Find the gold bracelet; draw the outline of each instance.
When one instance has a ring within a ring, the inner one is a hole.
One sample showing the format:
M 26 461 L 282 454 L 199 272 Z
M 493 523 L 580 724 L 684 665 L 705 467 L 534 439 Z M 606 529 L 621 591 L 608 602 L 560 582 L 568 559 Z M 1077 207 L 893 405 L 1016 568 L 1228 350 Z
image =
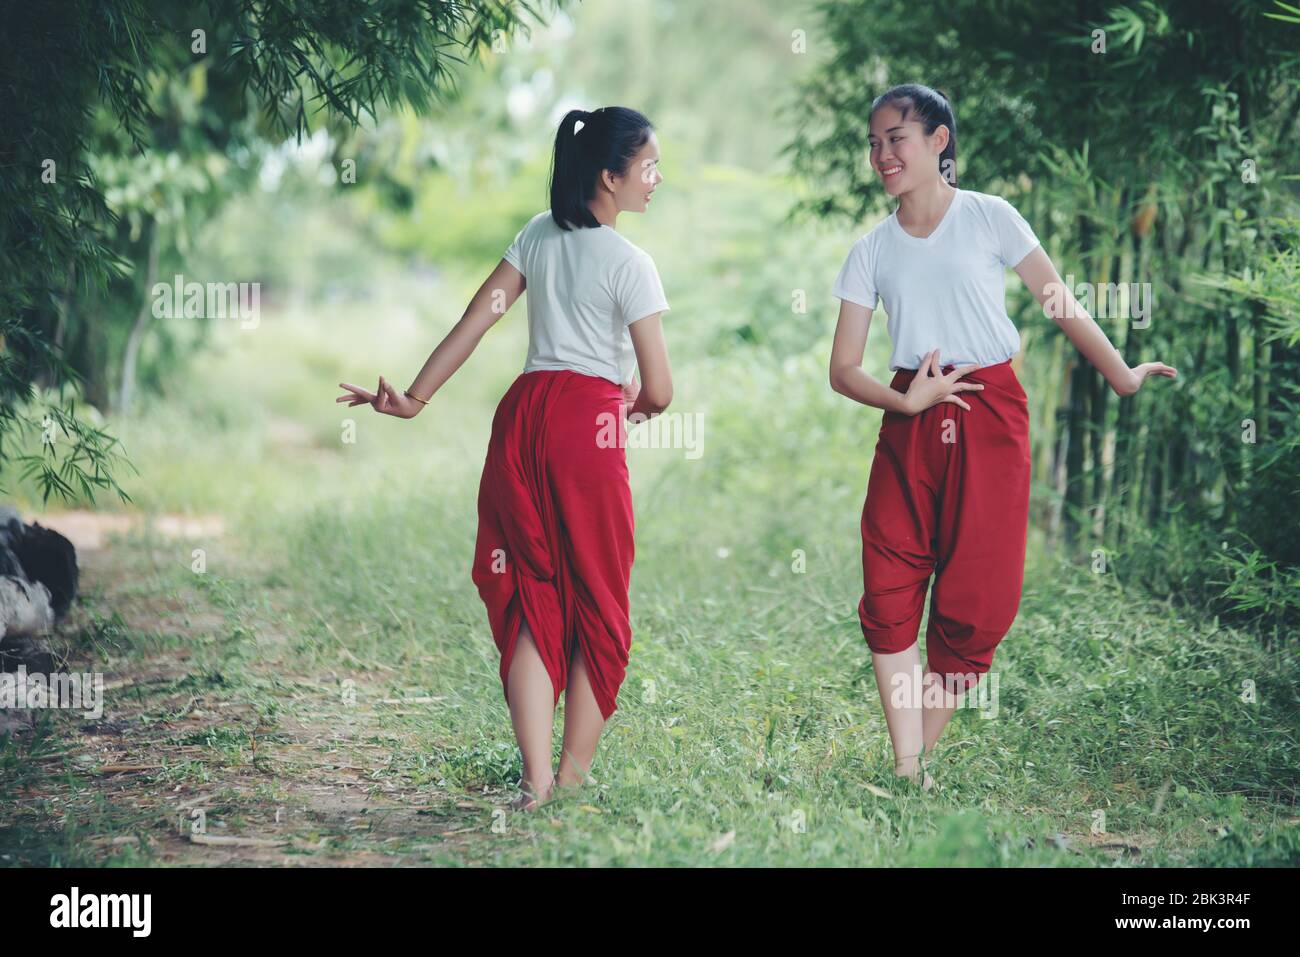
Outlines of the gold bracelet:
M 421 403 L 424 405 L 428 405 L 428 400 L 421 399 L 418 397 L 413 395 L 408 391 L 404 391 L 404 395 Z

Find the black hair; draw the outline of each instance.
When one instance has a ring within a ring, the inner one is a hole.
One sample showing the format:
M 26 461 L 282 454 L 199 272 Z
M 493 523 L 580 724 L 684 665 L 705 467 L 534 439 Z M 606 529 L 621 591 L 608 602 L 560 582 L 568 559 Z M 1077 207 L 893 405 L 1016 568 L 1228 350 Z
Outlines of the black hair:
M 610 106 L 590 112 L 575 109 L 568 112 L 561 122 L 556 136 L 550 185 L 551 210 L 554 221 L 563 230 L 578 227 L 595 228 L 601 225 L 588 208 L 588 203 L 595 195 L 597 179 L 604 169 L 624 175 L 632 159 L 647 142 L 653 126 L 643 114 L 632 109 Z M 574 129 L 581 120 L 582 129 Z
M 943 93 L 922 84 L 910 83 L 892 87 L 873 101 L 867 122 L 882 105 L 894 105 L 898 107 L 904 120 L 909 119 L 909 113 L 914 113 L 913 119 L 923 124 L 927 135 L 933 134 L 940 125 L 947 126 L 950 140 L 938 159 L 940 172 L 955 188 L 957 184 L 956 163 L 956 152 L 957 136 L 955 118 L 949 101 Z

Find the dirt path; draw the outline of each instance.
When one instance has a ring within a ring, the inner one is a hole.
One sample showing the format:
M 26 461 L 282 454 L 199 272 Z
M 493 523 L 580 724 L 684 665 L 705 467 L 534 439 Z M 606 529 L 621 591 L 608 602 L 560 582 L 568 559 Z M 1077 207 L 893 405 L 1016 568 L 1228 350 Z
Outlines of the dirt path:
M 287 675 L 273 663 L 279 655 L 247 654 L 247 645 L 285 642 L 275 588 L 257 587 L 259 620 L 249 629 L 247 609 L 222 608 L 221 593 L 197 581 L 191 587 L 173 568 L 190 554 L 186 536 L 200 533 L 211 565 L 257 574 L 244 555 L 235 567 L 217 522 L 159 522 L 151 535 L 130 534 L 119 517 L 66 512 L 36 518 L 78 543 L 82 596 L 49 644 L 74 672 L 102 671 L 105 684 L 103 717 L 95 720 L 74 712 L 43 712 L 54 724 L 45 736 L 32 727 L 18 733 L 0 773 L 13 776 L 7 786 L 0 780 L 0 861 L 6 864 L 101 864 L 110 861 L 175 865 L 396 865 L 474 859 L 476 844 L 498 837 L 506 794 L 465 802 L 411 778 L 393 758 L 418 744 L 401 733 L 400 707 L 419 707 L 420 702 L 387 702 L 358 688 L 355 701 L 381 701 L 377 707 L 353 703 L 322 675 Z M 241 680 L 228 682 L 217 665 L 228 651 Z

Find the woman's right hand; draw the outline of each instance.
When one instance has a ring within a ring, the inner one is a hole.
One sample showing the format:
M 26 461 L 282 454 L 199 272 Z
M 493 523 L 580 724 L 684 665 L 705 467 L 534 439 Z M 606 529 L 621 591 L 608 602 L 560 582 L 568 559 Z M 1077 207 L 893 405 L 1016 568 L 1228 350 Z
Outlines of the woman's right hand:
M 958 391 L 983 390 L 983 384 L 957 381 L 964 375 L 979 368 L 978 363 L 957 367 L 947 375 L 942 374 L 938 359 L 940 350 L 936 349 L 927 354 L 916 374 L 912 379 L 903 400 L 905 414 L 914 415 L 942 402 L 957 404 L 969 412 L 970 406 L 956 395 Z
M 363 403 L 371 404 L 377 412 L 403 418 L 413 418 L 423 407 L 421 402 L 399 393 L 380 375 L 378 390 L 373 393 L 348 383 L 340 383 L 340 387 L 348 390 L 348 394 L 338 397 L 335 402 L 347 402 L 350 408 Z

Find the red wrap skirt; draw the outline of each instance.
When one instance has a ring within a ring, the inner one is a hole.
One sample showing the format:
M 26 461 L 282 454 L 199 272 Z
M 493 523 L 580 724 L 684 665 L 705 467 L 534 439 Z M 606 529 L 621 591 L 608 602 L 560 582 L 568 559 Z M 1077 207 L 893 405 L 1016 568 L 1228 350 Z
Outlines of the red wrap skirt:
M 885 412 L 879 434 L 861 521 L 864 591 L 858 610 L 867 645 L 876 653 L 899 653 L 916 642 L 932 573 L 934 582 L 926 634 L 927 671 L 939 674 L 950 691 L 958 692 L 977 683 L 990 668 L 995 649 L 1009 629 L 1018 611 L 1023 581 L 1030 483 L 1030 450 L 1028 398 L 1008 360 L 970 372 L 958 381 L 984 384 L 984 389 L 957 392 L 971 410 L 943 401 L 915 415 Z M 891 388 L 905 393 L 917 370 L 897 369 Z
M 625 450 L 626 442 L 622 387 L 608 380 L 567 370 L 540 370 L 519 375 L 496 409 L 478 497 L 479 520 L 472 578 L 486 607 L 493 636 L 501 656 L 500 677 L 508 700 L 508 677 L 522 621 L 526 621 L 553 685 L 556 703 L 567 682 L 572 655 L 581 650 L 600 711 L 606 719 L 616 710 L 616 697 L 625 676 L 630 647 L 629 586 L 634 554 L 634 521 Z

